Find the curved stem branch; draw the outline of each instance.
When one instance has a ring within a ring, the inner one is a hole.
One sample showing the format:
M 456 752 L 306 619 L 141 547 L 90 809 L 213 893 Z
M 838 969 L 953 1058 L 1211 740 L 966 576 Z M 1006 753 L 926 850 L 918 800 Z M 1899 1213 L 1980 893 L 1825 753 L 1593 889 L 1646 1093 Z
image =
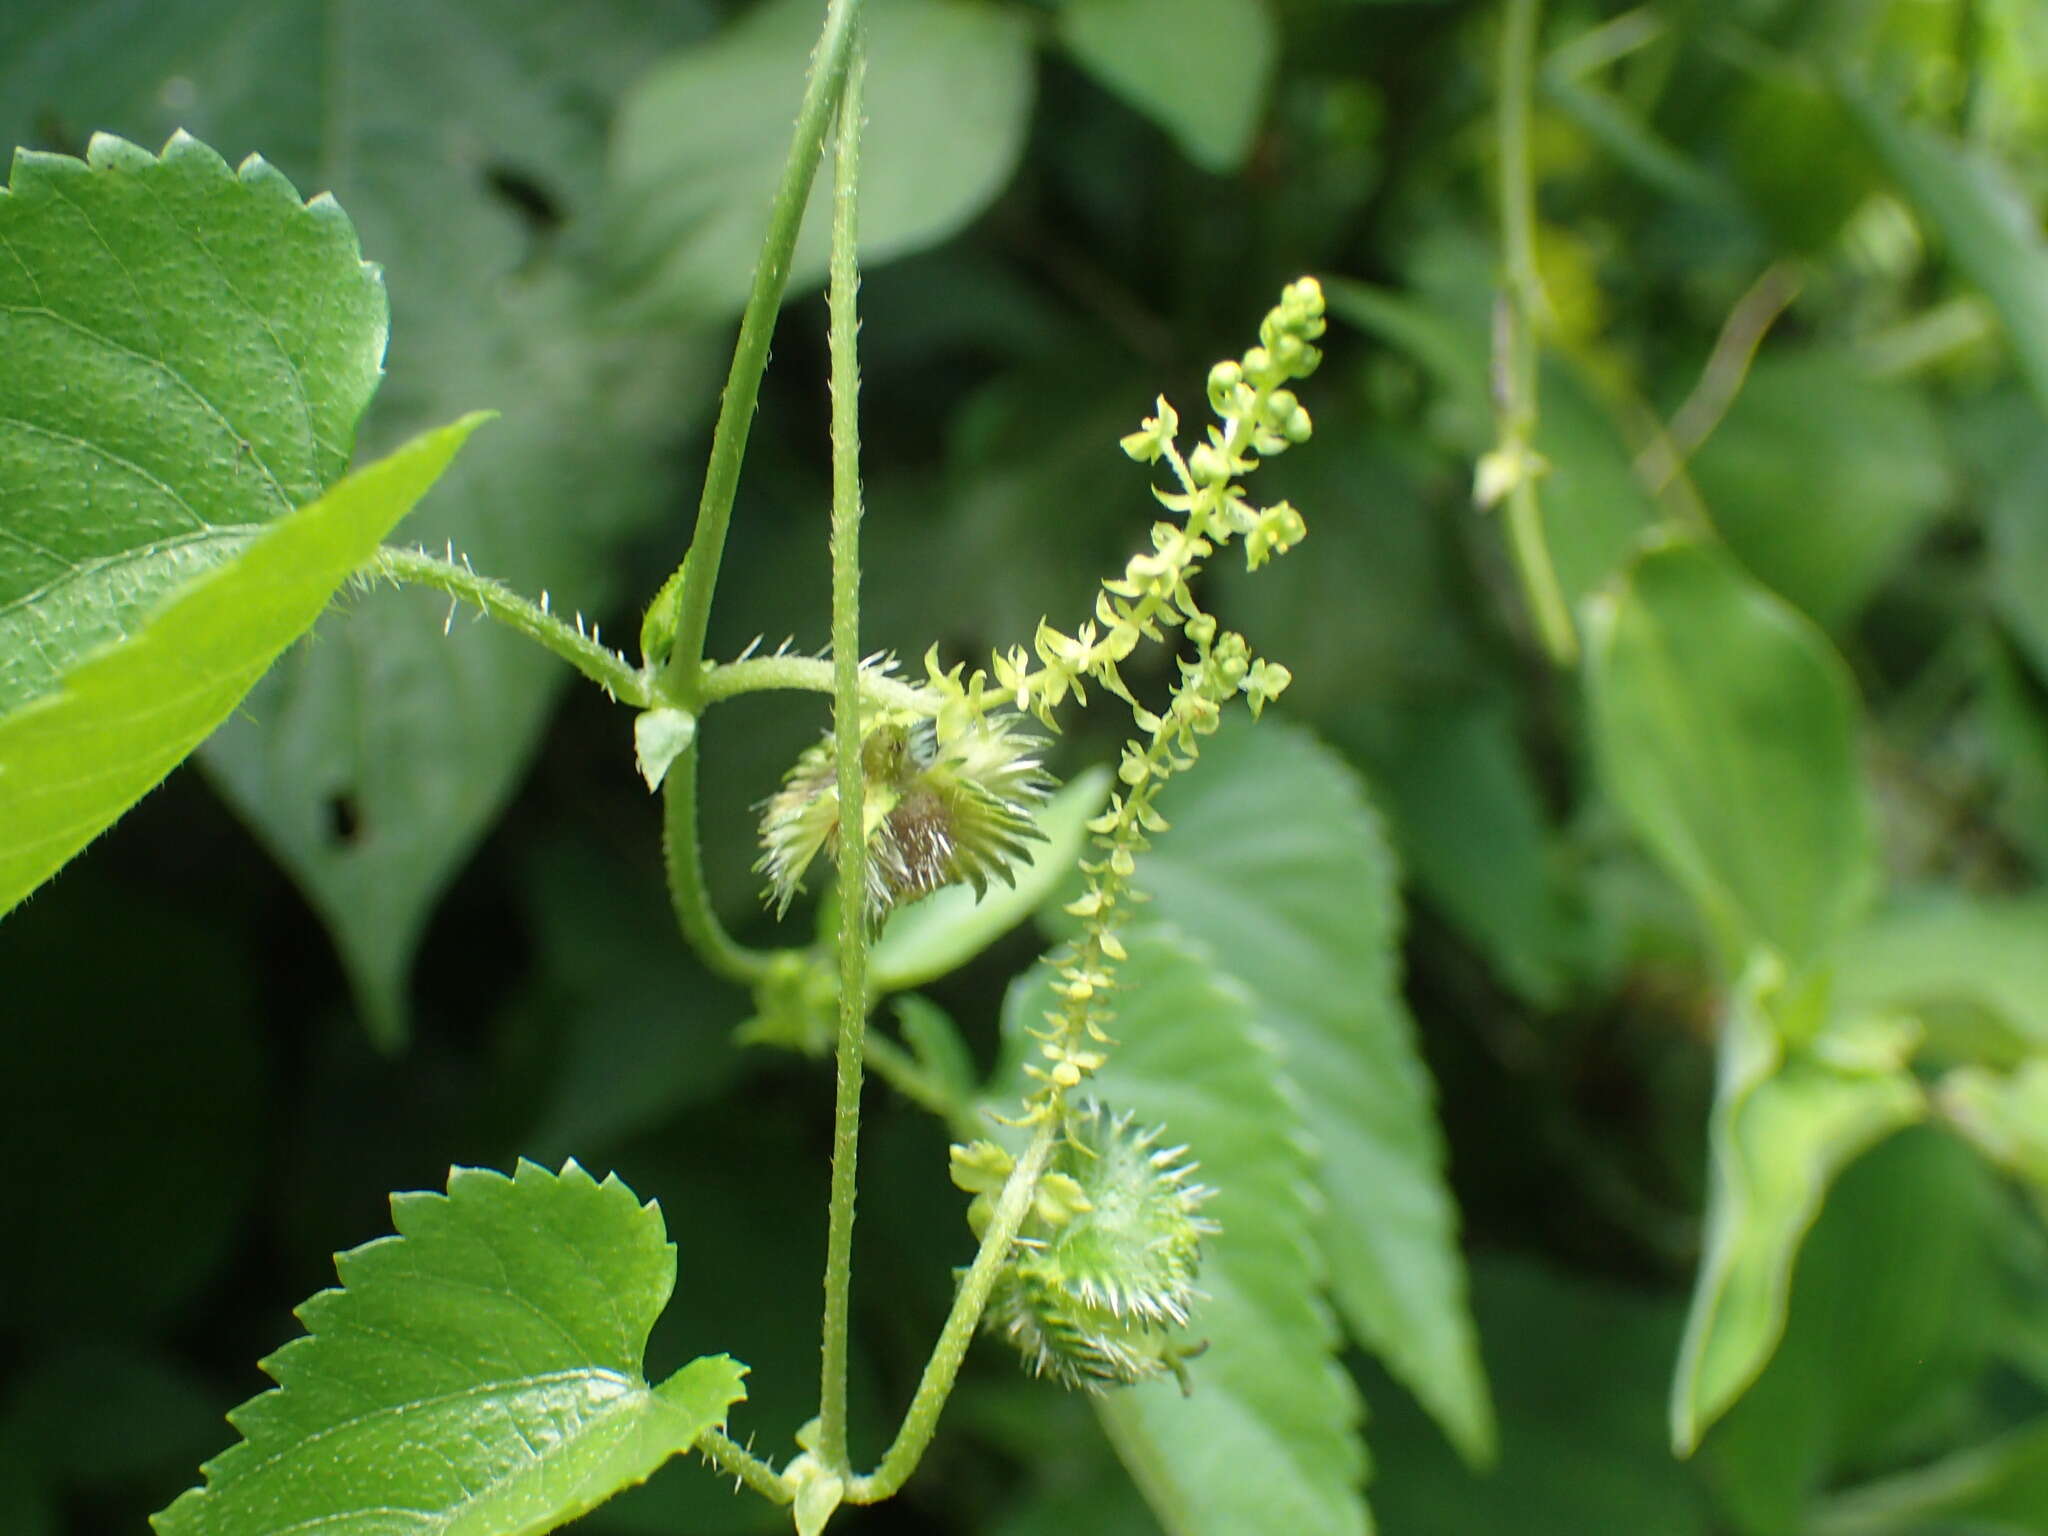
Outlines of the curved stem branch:
M 684 935 L 710 968 L 738 983 L 751 985 L 765 978 L 782 952 L 752 950 L 731 939 L 713 909 L 705 882 L 696 813 L 698 764 L 702 741 L 693 743 L 671 766 L 662 786 L 664 805 L 664 854 L 672 907 Z
M 801 656 L 769 656 L 709 666 L 704 672 L 696 695 L 705 706 L 744 694 L 773 690 L 788 690 L 833 693 L 837 688 L 834 661 Z M 921 686 L 871 669 L 860 672 L 860 687 L 864 695 L 884 704 L 930 714 L 936 703 Z
M 777 188 L 716 424 L 690 555 L 684 572 L 675 638 L 664 668 L 664 682 L 687 703 L 702 663 L 711 602 L 776 318 L 786 291 L 795 244 L 823 149 L 827 125 L 838 102 L 860 0 L 830 0 L 780 183 Z
M 574 627 L 553 614 L 546 606 L 532 603 L 497 580 L 477 574 L 467 563 L 434 556 L 418 548 L 381 547 L 365 574 L 435 589 L 471 606 L 556 654 L 620 701 L 643 709 L 651 702 L 646 678 L 622 656 L 599 643 L 594 629 L 586 635 L 579 617 Z
M 838 816 L 839 997 L 834 1125 L 822 1348 L 818 1455 L 833 1470 L 848 1472 L 846 1405 L 851 1266 L 867 995 L 865 975 L 870 906 L 866 893 L 868 853 L 862 744 L 859 627 L 859 530 L 860 526 L 857 213 L 864 57 L 856 37 L 840 101 L 830 268 L 830 334 L 833 496 L 831 534 L 834 713 Z
M 721 1471 L 736 1478 L 761 1495 L 780 1505 L 792 1503 L 793 1492 L 770 1464 L 755 1456 L 720 1431 L 707 1430 L 695 1443 L 695 1448 Z
M 1498 205 L 1506 272 L 1507 299 L 1496 344 L 1496 397 L 1500 435 L 1496 456 L 1512 478 L 1506 492 L 1510 548 L 1521 584 L 1547 654 L 1560 666 L 1575 663 L 1578 652 L 1576 630 L 1545 539 L 1535 480 L 1540 468 L 1533 445 L 1538 419 L 1539 352 L 1536 333 L 1547 309 L 1537 262 L 1535 195 L 1530 149 L 1531 98 L 1540 0 L 1507 0 L 1498 61 Z
M 1006 1182 L 980 1246 L 959 1289 L 900 1430 L 874 1473 L 849 1480 L 846 1496 L 849 1503 L 881 1502 L 898 1491 L 915 1469 L 935 1433 L 939 1418 L 1005 1260 L 1027 1213 L 1059 1131 L 1057 1116 L 1047 1116 L 1037 1127 L 1031 1143 Z

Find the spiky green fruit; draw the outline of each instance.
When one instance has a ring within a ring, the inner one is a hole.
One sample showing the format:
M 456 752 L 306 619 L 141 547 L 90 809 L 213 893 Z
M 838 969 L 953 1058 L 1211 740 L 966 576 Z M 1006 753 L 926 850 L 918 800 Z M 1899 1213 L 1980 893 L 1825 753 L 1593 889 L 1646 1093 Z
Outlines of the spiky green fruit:
M 1139 1128 L 1131 1117 L 1092 1103 L 1078 1109 L 1043 1181 L 1059 1198 L 1036 1201 L 984 1314 L 984 1327 L 1009 1339 L 1033 1372 L 1094 1392 L 1171 1373 L 1185 1381 L 1184 1362 L 1202 1348 L 1187 1333 L 1204 1237 L 1217 1227 L 1198 1213 L 1210 1190 L 1195 1182 L 1185 1146 L 1165 1145 L 1163 1127 Z M 955 1151 L 956 1181 L 988 1198 L 988 1144 Z

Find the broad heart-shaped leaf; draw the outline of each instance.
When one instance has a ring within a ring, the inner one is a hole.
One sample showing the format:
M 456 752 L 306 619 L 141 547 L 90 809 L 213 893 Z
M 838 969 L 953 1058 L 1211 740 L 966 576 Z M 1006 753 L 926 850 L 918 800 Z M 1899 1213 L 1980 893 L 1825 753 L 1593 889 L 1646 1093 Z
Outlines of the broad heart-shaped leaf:
M 1111 1062 L 1089 1089 L 1113 1108 L 1165 1126 L 1170 1143 L 1187 1143 L 1215 1194 L 1202 1209 L 1222 1230 L 1206 1244 L 1192 1328 L 1209 1346 L 1190 1366 L 1194 1391 L 1186 1397 L 1168 1380 L 1113 1391 L 1097 1407 L 1119 1454 L 1170 1536 L 1237 1536 L 1250 1531 L 1286 1531 L 1292 1536 L 1364 1536 L 1371 1524 L 1357 1487 L 1364 1470 L 1355 1387 L 1333 1357 L 1340 1339 L 1320 1295 L 1324 1269 L 1313 1240 L 1318 1216 L 1311 1155 L 1296 1084 L 1249 996 L 1171 926 L 1149 925 L 1128 934 Z M 1006 1062 L 996 1079 L 999 1099 L 1026 1085 L 1020 1067 L 1034 1043 L 1025 1031 L 1054 1002 L 1041 966 L 1014 985 L 1004 1007 Z
M 376 386 L 386 333 L 386 301 L 375 269 L 362 263 L 351 224 L 330 197 L 304 204 L 288 180 L 258 157 L 233 170 L 207 146 L 179 133 L 158 157 L 117 137 L 95 135 L 84 159 L 20 151 L 0 207 L 0 577 L 0 715 L 52 690 L 78 660 L 133 633 L 171 591 L 231 557 L 265 524 L 313 500 L 345 472 L 357 421 Z
M 1805 965 L 1858 918 L 1876 884 L 1874 836 L 1856 761 L 1857 699 L 1846 666 L 1812 624 L 1749 579 L 1725 551 L 1705 542 L 1673 538 L 1651 545 L 1589 609 L 1587 669 L 1593 744 L 1609 790 L 1644 842 L 1699 907 L 1731 975 L 1758 943 L 1772 947 L 1796 970 Z
M 122 814 L 220 725 L 285 648 L 311 627 L 337 588 L 371 556 L 381 539 L 430 487 L 483 417 L 471 417 L 438 431 L 350 477 L 307 507 L 286 516 L 248 543 L 230 563 L 202 576 L 135 632 L 68 673 L 59 689 L 0 719 L 0 913 L 12 907 Z
M 1109 787 L 1108 771 L 1094 768 L 1063 788 L 1034 820 L 1046 840 L 1033 844 L 1012 886 L 995 885 L 980 899 L 963 884 L 946 887 L 921 901 L 895 911 L 868 958 L 871 986 L 884 993 L 919 987 L 958 968 L 1040 908 L 1069 876 L 1089 843 L 1085 823 L 1101 812 Z
M 1978 150 L 1966 148 L 1904 121 L 1897 108 L 1852 91 L 1845 96 L 1852 115 L 1915 209 L 1938 232 L 1955 264 L 1987 294 L 2000 315 L 2021 374 L 2044 411 L 2048 411 L 2048 241 L 2042 234 L 2038 211 L 2028 209 L 2023 192 L 2004 168 Z
M 1232 172 L 1244 161 L 1262 114 L 1278 52 L 1278 30 L 1265 0 L 1063 0 L 1056 24 L 1058 38 L 1075 60 L 1134 108 L 1159 124 L 1197 165 L 1213 172 Z
M 774 187 L 786 157 L 807 61 L 825 11 L 811 0 L 765 0 L 713 39 L 659 63 L 636 84 L 621 110 L 612 148 L 614 248 L 624 268 L 660 309 L 685 316 L 719 318 L 738 309 L 748 291 Z M 1023 147 L 1033 93 L 1032 35 L 1027 15 L 1012 5 L 941 0 L 869 0 L 864 6 L 868 63 L 860 220 L 861 257 L 869 264 L 934 244 L 967 223 L 1002 190 Z M 829 176 L 819 176 L 791 267 L 792 294 L 818 282 L 825 270 Z
M 1703 1253 L 1673 1386 L 1671 1413 L 1674 1444 L 1680 1454 L 1690 1454 L 1705 1431 L 1762 1370 L 1783 1331 L 1794 1260 L 1834 1175 L 1869 1146 L 1924 1114 L 1924 1096 L 1905 1063 L 1917 1039 L 1911 1023 L 1880 1015 L 1852 1015 L 1825 1022 L 1802 1044 L 1788 1046 L 1778 1011 L 1801 1004 L 1784 991 L 1784 967 L 1761 952 L 1745 970 L 1725 1012 L 1710 1136 L 1711 1182 Z
M 1345 764 L 1306 732 L 1272 718 L 1222 731 L 1204 744 L 1199 765 L 1164 791 L 1159 806 L 1171 828 L 1139 862 L 1134 883 L 1154 899 L 1145 910 L 1196 938 L 1252 994 L 1259 1022 L 1278 1038 L 1299 1091 L 1305 1125 L 1321 1152 L 1320 1186 L 1325 1209 L 1315 1225 L 1338 1305 L 1352 1332 L 1425 1404 L 1468 1460 L 1484 1461 L 1493 1451 L 1492 1415 L 1466 1300 L 1466 1283 L 1431 1087 L 1400 992 L 1398 872 L 1380 820 Z
M 531 1536 L 566 1523 L 687 1449 L 744 1397 L 743 1368 L 724 1356 L 699 1358 L 656 1388 L 641 1375 L 646 1338 L 674 1289 L 675 1259 L 658 1207 L 643 1204 L 613 1175 L 600 1184 L 572 1161 L 558 1175 L 523 1160 L 511 1177 L 480 1169 L 454 1169 L 445 1194 L 397 1194 L 391 1202 L 396 1233 L 337 1257 L 341 1288 L 319 1293 L 298 1310 L 308 1332 L 262 1362 L 279 1386 L 229 1415 L 244 1440 L 205 1466 L 206 1480 L 152 1520 L 159 1536 L 263 1536 L 319 1528 L 370 1536 Z
M 624 331 L 600 312 L 606 289 L 579 261 L 582 214 L 596 202 L 606 103 L 660 50 L 703 30 L 707 9 L 695 0 L 352 0 L 341 12 L 324 0 L 276 0 L 250 10 L 189 0 L 12 0 L 0 5 L 0 128 L 7 142 L 66 148 L 98 126 L 157 143 L 178 126 L 237 154 L 256 148 L 304 189 L 332 191 L 389 277 L 393 319 L 387 378 L 360 430 L 359 449 L 377 455 L 473 408 L 496 408 L 506 420 L 485 451 L 466 455 L 406 531 L 435 552 L 449 540 L 480 569 L 526 592 L 550 589 L 555 608 L 611 617 L 625 538 L 674 512 L 672 441 L 712 390 L 684 386 L 710 369 L 725 340 Z M 421 592 L 368 594 L 277 667 L 199 757 L 225 795 L 302 886 L 333 932 L 368 1019 L 386 1044 L 402 1037 L 409 962 L 436 897 L 522 776 L 567 668 L 494 624 L 461 622 L 444 638 L 446 603 Z M 621 787 L 631 786 L 631 745 L 621 731 Z

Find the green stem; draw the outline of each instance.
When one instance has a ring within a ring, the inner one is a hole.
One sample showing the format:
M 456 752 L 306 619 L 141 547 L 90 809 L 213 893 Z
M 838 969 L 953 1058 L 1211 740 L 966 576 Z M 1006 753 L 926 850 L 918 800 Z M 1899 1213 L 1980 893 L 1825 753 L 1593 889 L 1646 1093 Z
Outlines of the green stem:
M 703 674 L 697 697 L 705 706 L 733 697 L 766 690 L 787 690 L 835 693 L 837 681 L 834 661 L 798 656 L 770 656 L 710 666 Z M 935 702 L 921 686 L 869 669 L 860 673 L 860 687 L 866 697 L 887 705 L 923 713 L 931 713 Z
M 833 676 L 838 818 L 839 996 L 836 1083 L 823 1327 L 818 1455 L 831 1470 L 848 1473 L 846 1405 L 851 1268 L 866 1011 L 866 955 L 869 927 L 859 632 L 859 528 L 860 522 L 857 216 L 864 56 L 857 35 L 849 55 L 839 111 L 830 265 L 830 353 L 833 496 L 831 531 Z
M 707 965 L 729 979 L 748 986 L 763 979 L 771 970 L 782 951 L 758 951 L 741 946 L 728 935 L 713 909 L 705 881 L 696 815 L 696 781 L 702 740 L 692 744 L 671 766 L 662 786 L 664 802 L 664 854 L 672 905 L 681 931 Z
M 396 581 L 432 588 L 465 603 L 550 650 L 620 701 L 643 709 L 651 703 L 647 679 L 620 655 L 599 643 L 594 629 L 586 635 L 579 618 L 573 627 L 541 605 L 536 605 L 494 579 L 479 575 L 465 563 L 433 556 L 422 550 L 388 546 L 379 549 L 369 573 Z
M 946 1123 L 951 1133 L 965 1140 L 972 1140 L 983 1133 L 983 1125 L 973 1105 L 955 1096 L 944 1082 L 924 1069 L 907 1051 L 886 1035 L 872 1030 L 865 1037 L 865 1063 L 894 1090 Z
M 1005 1185 L 976 1254 L 959 1289 L 900 1430 L 874 1473 L 849 1480 L 847 1502 L 862 1504 L 882 1501 L 897 1492 L 915 1469 L 935 1433 L 942 1410 L 1009 1251 L 1024 1220 L 1059 1131 L 1057 1116 L 1047 1116 L 1038 1126 L 1030 1144 Z
M 695 1443 L 695 1448 L 723 1472 L 738 1479 L 756 1492 L 778 1504 L 787 1505 L 793 1500 L 792 1491 L 770 1464 L 756 1456 L 716 1429 L 704 1432 Z
M 1547 545 L 1534 479 L 1538 471 L 1533 445 L 1538 419 L 1539 353 L 1535 337 L 1546 307 L 1537 261 L 1534 181 L 1530 151 L 1531 98 L 1540 0 L 1507 0 L 1498 64 L 1498 201 L 1508 297 L 1507 328 L 1498 360 L 1499 453 L 1516 474 L 1506 501 L 1511 555 L 1545 649 L 1557 665 L 1572 665 L 1579 648 L 1572 618 Z
M 827 125 L 837 104 L 860 0 L 830 0 L 780 183 L 777 188 L 716 424 L 689 560 L 684 574 L 674 641 L 662 680 L 688 704 L 702 665 L 710 608 L 757 401 L 802 219 L 822 153 Z

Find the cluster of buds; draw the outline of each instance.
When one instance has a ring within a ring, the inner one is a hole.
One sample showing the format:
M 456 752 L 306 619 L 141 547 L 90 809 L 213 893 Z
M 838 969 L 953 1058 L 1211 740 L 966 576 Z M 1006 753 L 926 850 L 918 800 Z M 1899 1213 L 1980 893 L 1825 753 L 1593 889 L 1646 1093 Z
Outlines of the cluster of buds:
M 1054 782 L 1038 760 L 1042 739 L 1017 730 L 1015 715 L 987 714 L 942 742 L 931 719 L 901 708 L 870 707 L 862 719 L 863 822 L 867 845 L 865 907 L 870 928 L 878 928 L 891 910 L 953 883 L 969 883 L 979 897 L 993 880 L 1014 883 L 1013 865 L 1040 836 L 1033 817 Z M 755 869 L 768 877 L 768 900 L 784 912 L 820 850 L 836 850 L 840 815 L 834 742 L 829 733 L 803 753 L 763 809 L 761 836 L 764 852 Z
M 1183 1146 L 1162 1145 L 1162 1128 L 1139 1129 L 1130 1115 L 1114 1115 L 1097 1103 L 1075 1108 L 984 1315 L 984 1328 L 1010 1340 L 1034 1373 L 1094 1392 L 1171 1373 L 1183 1379 L 1184 1361 L 1200 1350 L 1185 1337 L 1204 1237 L 1218 1230 L 1199 1210 L 1211 1191 L 1191 1180 L 1196 1168 Z M 1013 1165 L 1010 1155 L 989 1141 L 952 1148 L 954 1183 L 976 1196 L 968 1218 L 979 1234 Z

